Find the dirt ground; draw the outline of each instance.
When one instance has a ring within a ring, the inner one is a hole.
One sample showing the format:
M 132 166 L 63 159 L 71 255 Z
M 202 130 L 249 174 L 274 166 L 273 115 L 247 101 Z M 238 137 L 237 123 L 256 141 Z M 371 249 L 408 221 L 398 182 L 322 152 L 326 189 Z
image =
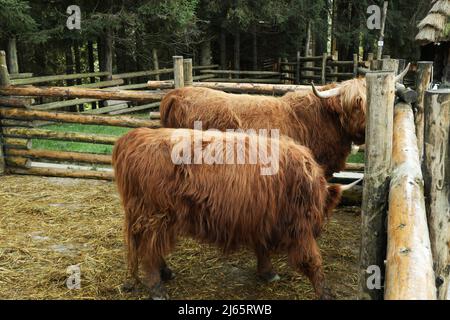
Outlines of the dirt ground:
M 123 215 L 114 183 L 100 181 L 22 176 L 1 176 L 0 181 L 0 299 L 146 299 L 146 294 L 122 292 L 121 286 L 126 278 L 122 229 Z M 168 259 L 169 265 L 176 274 L 176 278 L 166 284 L 171 299 L 315 299 L 309 280 L 289 267 L 285 256 L 274 256 L 273 262 L 281 278 L 279 282 L 268 284 L 262 283 L 255 275 L 256 262 L 252 253 L 244 250 L 224 257 L 213 247 L 182 238 L 176 250 Z M 324 258 L 324 264 L 328 281 L 338 299 L 356 299 L 360 214 L 360 208 L 345 207 L 337 209 L 320 240 L 320 245 Z M 68 277 L 67 268 L 75 265 L 79 267 L 81 274 L 81 289 L 67 289 L 66 282 Z

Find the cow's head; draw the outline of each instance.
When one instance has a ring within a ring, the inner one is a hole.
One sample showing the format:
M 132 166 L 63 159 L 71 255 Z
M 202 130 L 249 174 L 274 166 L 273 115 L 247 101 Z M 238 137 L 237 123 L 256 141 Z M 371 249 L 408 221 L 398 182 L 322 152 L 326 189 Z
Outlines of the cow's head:
M 314 94 L 321 99 L 327 99 L 327 102 L 332 105 L 333 109 L 338 112 L 342 126 L 347 132 L 355 144 L 359 145 L 364 143 L 365 137 L 366 113 L 366 97 L 367 93 L 366 88 L 366 78 L 355 78 L 338 84 L 337 87 L 323 91 L 318 91 L 313 84 L 312 86 Z M 410 65 L 408 65 L 404 71 L 395 78 L 396 82 L 400 81 L 405 76 L 409 69 Z

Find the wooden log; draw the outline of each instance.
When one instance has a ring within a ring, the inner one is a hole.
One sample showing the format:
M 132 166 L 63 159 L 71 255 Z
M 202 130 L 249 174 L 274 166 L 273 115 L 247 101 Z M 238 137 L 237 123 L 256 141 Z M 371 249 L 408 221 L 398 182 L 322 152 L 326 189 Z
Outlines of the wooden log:
M 114 117 L 91 115 L 82 115 L 70 113 L 57 113 L 41 111 L 18 109 L 0 109 L 0 117 L 22 120 L 42 120 L 59 122 L 72 123 L 86 124 L 103 125 L 125 127 L 135 128 L 144 127 L 156 128 L 160 126 L 158 122 L 147 120 L 128 117 Z
M 160 106 L 160 102 L 155 102 L 157 103 L 148 104 L 137 106 L 132 107 L 120 110 L 114 111 L 109 114 L 113 115 L 117 115 L 142 111 L 150 109 L 157 108 Z M 157 123 L 159 122 L 154 122 Z
M 6 137 L 2 140 L 4 140 L 4 146 L 5 150 L 10 149 L 23 149 L 30 150 L 32 147 L 32 141 L 28 139 L 12 138 L 8 138 Z
M 153 66 L 155 70 L 159 70 L 159 63 L 158 50 L 155 48 L 152 49 Z M 156 74 L 155 76 L 155 80 L 159 81 L 160 79 L 160 74 Z
M 241 79 L 235 78 L 230 79 L 224 78 L 214 78 L 212 79 L 208 79 L 204 81 L 207 82 L 221 82 L 240 83 L 254 83 L 273 84 L 280 84 L 283 82 L 279 79 L 259 79 L 239 78 Z
M 33 122 L 28 121 L 24 121 L 8 119 L 1 119 L 0 122 L 0 127 L 34 127 Z
M 368 285 L 370 280 L 368 270 L 369 266 L 378 266 L 383 274 L 386 243 L 385 221 L 387 209 L 387 201 L 389 189 L 389 180 L 392 150 L 393 118 L 393 111 L 395 96 L 395 83 L 394 72 L 373 72 L 366 75 L 367 89 L 367 120 L 366 129 L 365 178 L 363 195 L 360 258 L 360 276 L 359 299 L 383 299 L 383 290 L 377 287 L 373 288 Z
M 417 92 L 411 89 L 406 87 L 402 84 L 398 83 L 396 83 L 396 96 L 402 101 L 409 104 L 414 103 L 417 101 L 418 96 Z
M 11 80 L 18 79 L 24 79 L 33 77 L 33 73 L 17 73 L 13 74 L 10 74 L 10 78 Z
M 450 89 L 442 89 L 440 90 L 426 91 L 425 96 L 425 110 L 424 119 L 425 123 L 424 132 L 424 159 L 423 163 L 424 171 L 426 205 L 431 239 L 431 243 L 437 287 L 437 293 L 438 299 L 443 300 L 450 299 L 450 293 L 447 291 L 450 286 L 450 141 L 449 137 L 450 125 Z
M 184 86 L 192 86 L 193 80 L 193 74 L 192 63 L 192 59 L 184 59 L 183 62 L 183 66 L 184 82 Z
M 218 64 L 214 64 L 214 65 L 194 66 L 193 65 L 193 70 L 199 71 L 200 70 L 205 70 L 217 68 L 220 66 Z
M 53 102 L 39 105 L 35 105 L 31 106 L 31 109 L 36 110 L 40 110 L 45 111 L 59 109 L 71 106 L 78 105 L 82 105 L 86 103 L 90 103 L 99 101 L 101 100 L 95 99 L 81 99 L 77 98 L 77 99 Z
M 203 75 L 195 76 L 193 78 L 193 81 L 199 81 L 207 79 L 210 79 L 215 77 L 215 75 L 211 74 L 207 74 Z
M 122 104 L 124 103 L 120 104 L 104 107 L 96 109 L 92 109 L 81 112 L 83 114 L 104 114 L 128 108 L 128 104 Z
M 6 55 L 4 51 L 0 51 L 0 86 L 9 86 L 11 83 L 7 66 L 6 57 Z
M 322 64 L 321 77 L 321 81 L 322 85 L 325 85 L 326 83 L 326 71 L 327 61 L 327 57 L 325 54 L 323 55 Z
M 92 73 L 87 73 L 71 74 L 57 75 L 37 77 L 22 79 L 16 79 L 11 81 L 12 86 L 13 85 L 26 85 L 49 82 L 67 80 L 80 79 L 94 77 L 101 77 L 109 75 L 109 73 L 107 72 L 96 72 Z
M 358 64 L 359 66 L 358 54 L 353 54 L 353 77 L 355 77 L 356 78 L 358 74 Z
M 399 65 L 399 61 L 396 59 L 382 59 L 381 62 L 381 67 L 380 65 L 381 70 L 386 71 L 392 71 L 396 74 L 398 73 Z
M 415 134 L 414 117 L 411 104 L 400 103 L 395 106 L 394 119 L 393 152 L 392 156 L 393 164 L 392 180 L 390 184 L 388 226 L 388 243 L 387 247 L 385 293 L 384 298 L 388 300 L 436 300 L 436 290 L 432 257 L 423 190 L 424 185 Z
M 169 74 L 173 72 L 173 68 L 167 68 L 165 69 L 154 70 L 142 71 L 132 72 L 128 73 L 116 74 L 112 76 L 112 79 L 125 79 L 143 77 L 153 76 L 154 75 Z
M 113 173 L 109 172 L 98 171 L 88 170 L 71 170 L 67 169 L 45 168 L 40 168 L 34 167 L 29 169 L 11 168 L 8 170 L 11 174 L 24 175 L 33 175 L 40 176 L 59 177 L 71 178 L 90 179 L 95 179 L 113 181 Z
M 415 117 L 416 133 L 419 151 L 421 162 L 423 161 L 424 137 L 424 105 L 425 93 L 430 87 L 433 66 L 433 62 L 420 61 L 422 62 L 418 62 L 418 66 L 417 73 L 415 81 L 416 90 L 417 94 L 417 102 L 415 105 Z
M 174 74 L 174 80 L 175 88 L 179 88 L 184 87 L 184 82 L 183 57 L 181 56 L 174 56 L 173 58 L 173 62 L 174 68 L 173 66 Z
M 6 155 L 9 156 L 21 157 L 37 161 L 42 160 L 52 160 L 72 162 L 94 164 L 102 164 L 111 165 L 111 155 L 93 154 L 89 153 L 69 152 L 62 151 L 40 150 L 7 149 L 6 151 Z
M 62 132 L 42 129 L 30 128 L 4 128 L 3 133 L 5 137 L 19 138 L 26 139 L 34 139 L 57 140 L 90 143 L 95 143 L 102 144 L 113 145 L 118 138 L 114 136 L 93 134 L 80 133 L 76 132 Z
M 27 98 L 7 97 L 0 97 L 0 106 L 13 107 L 26 108 L 30 108 L 33 101 L 33 99 Z
M 74 87 L 87 88 L 100 88 L 111 87 L 120 85 L 124 84 L 124 80 L 122 79 L 117 79 L 115 80 L 103 81 L 85 84 L 78 85 L 72 86 Z
M 362 163 L 346 163 L 345 171 L 351 171 L 364 172 L 364 164 Z
M 160 114 L 159 112 L 150 112 L 149 117 L 150 119 L 155 120 L 159 120 L 161 119 Z
M 88 98 L 104 100 L 127 100 L 139 102 L 143 102 L 161 100 L 164 94 L 159 93 L 154 93 L 118 90 L 117 91 L 97 89 L 89 89 L 69 87 L 37 87 L 29 86 L 25 87 L 17 86 L 7 86 L 5 87 L 0 87 L 0 95 L 5 95 L 9 96 L 13 95 L 30 96 L 55 97 L 76 98 Z
M 273 94 L 282 95 L 288 92 L 303 90 L 311 90 L 311 85 L 293 85 L 271 84 L 238 83 L 210 82 L 194 82 L 193 85 L 195 87 L 204 87 L 219 90 L 230 92 L 234 92 L 241 93 L 243 92 L 261 94 Z M 173 89 L 174 85 L 173 81 L 147 81 L 148 88 L 153 89 Z M 322 87 L 318 86 L 319 90 Z
M 23 157 L 9 156 L 5 156 L 6 165 L 9 167 L 14 167 L 23 168 L 27 168 L 25 169 L 31 168 L 31 161 L 28 159 Z
M 249 75 L 274 76 L 281 76 L 281 72 L 263 71 L 252 71 L 224 70 L 211 70 L 207 69 L 205 70 L 201 70 L 200 73 L 206 73 L 222 75 L 224 74 L 227 75 Z

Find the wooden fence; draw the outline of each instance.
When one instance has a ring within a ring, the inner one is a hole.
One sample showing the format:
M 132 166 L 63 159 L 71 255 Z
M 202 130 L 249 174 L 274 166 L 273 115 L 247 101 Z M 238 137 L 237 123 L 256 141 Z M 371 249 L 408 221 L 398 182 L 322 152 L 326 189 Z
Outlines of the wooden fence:
M 364 170 L 365 180 L 362 199 L 362 234 L 360 272 L 360 299 L 446 299 L 449 282 L 449 178 L 450 174 L 449 159 L 450 91 L 427 91 L 428 72 L 417 73 L 423 86 L 418 95 L 418 100 L 423 106 L 423 118 L 413 117 L 413 105 L 404 101 L 395 105 L 396 87 L 394 83 L 394 73 L 398 68 L 398 61 L 390 59 L 380 62 L 379 67 L 384 70 L 367 74 L 367 123 L 365 157 L 365 165 L 355 169 Z M 113 145 L 117 136 L 61 131 L 35 126 L 35 122 L 54 123 L 72 123 L 129 128 L 140 127 L 159 128 L 159 121 L 120 116 L 69 113 L 43 109 L 35 110 L 29 98 L 49 97 L 128 101 L 146 104 L 157 103 L 164 95 L 163 89 L 188 85 L 199 85 L 194 80 L 192 62 L 174 57 L 174 80 L 146 84 L 145 88 L 159 90 L 139 91 L 76 87 L 40 87 L 12 85 L 5 63 L 4 54 L 0 53 L 0 163 L 0 173 L 27 174 L 31 175 L 105 179 L 113 179 L 110 154 L 102 154 L 34 149 L 31 140 L 37 139 L 93 143 L 100 145 Z M 259 93 L 278 94 L 292 90 L 309 90 L 309 87 L 270 84 L 226 83 L 205 82 L 201 84 L 219 89 L 243 92 L 255 91 Z M 368 272 L 372 267 L 379 268 L 379 284 L 369 285 L 372 277 Z M 415 139 L 421 134 L 424 140 Z M 423 149 L 423 159 L 419 154 Z

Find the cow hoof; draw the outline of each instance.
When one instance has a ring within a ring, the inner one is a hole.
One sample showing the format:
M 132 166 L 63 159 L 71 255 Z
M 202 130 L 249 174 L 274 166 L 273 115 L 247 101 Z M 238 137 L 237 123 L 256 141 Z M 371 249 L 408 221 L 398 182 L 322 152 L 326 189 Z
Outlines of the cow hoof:
M 160 274 L 162 281 L 167 281 L 171 280 L 175 278 L 175 275 L 171 269 L 167 267 L 165 267 L 160 270 Z
M 319 298 L 321 300 L 335 300 L 336 298 L 334 294 L 330 289 L 326 288 L 325 288 Z
M 169 298 L 168 294 L 166 290 L 161 284 L 156 284 L 150 291 L 150 299 L 153 300 L 168 300 Z
M 281 280 L 280 276 L 276 273 L 273 271 L 270 272 L 262 274 L 259 275 L 261 279 L 262 279 L 267 283 L 277 282 L 277 281 Z
M 126 281 L 123 285 L 122 283 L 121 290 L 124 292 L 130 293 L 136 290 L 136 286 L 137 286 L 135 281 L 134 281 L 128 280 L 130 281 Z

